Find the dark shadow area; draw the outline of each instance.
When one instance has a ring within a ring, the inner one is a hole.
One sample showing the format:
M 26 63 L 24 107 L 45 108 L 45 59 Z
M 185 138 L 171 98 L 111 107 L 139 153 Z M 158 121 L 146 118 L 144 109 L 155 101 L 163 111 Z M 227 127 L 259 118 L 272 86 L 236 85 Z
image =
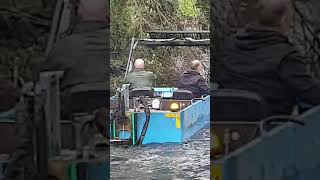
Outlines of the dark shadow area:
M 86 179 L 109 180 L 109 100 L 109 59 L 110 51 L 109 44 L 110 34 L 109 1 L 99 0 L 90 1 L 86 0 L 43 0 L 21 1 L 8 0 L 1 2 L 0 15 L 1 36 L 0 45 L 0 132 L 0 180 L 39 180 L 54 179 L 59 180 Z
M 320 116 L 319 108 L 320 99 L 319 22 L 317 9 L 320 5 L 319 1 L 261 0 L 231 0 L 223 1 L 211 0 L 211 49 L 212 53 L 211 60 L 211 84 L 215 84 L 211 91 L 211 177 L 215 180 L 273 179 L 277 180 L 292 179 L 317 179 L 320 175 L 313 167 L 317 167 L 320 163 L 320 158 L 316 158 L 316 149 L 320 147 L 315 143 L 318 137 L 317 120 Z M 314 138 L 313 144 L 309 141 Z M 309 155 L 315 157 L 310 159 Z

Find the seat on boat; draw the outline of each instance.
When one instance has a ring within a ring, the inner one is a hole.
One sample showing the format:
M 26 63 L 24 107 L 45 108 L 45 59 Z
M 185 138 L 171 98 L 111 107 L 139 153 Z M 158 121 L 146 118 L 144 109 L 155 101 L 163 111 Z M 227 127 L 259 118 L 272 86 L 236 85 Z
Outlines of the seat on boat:
M 84 84 L 73 87 L 70 89 L 66 100 L 66 104 L 65 106 L 67 109 L 67 114 L 80 113 L 90 113 L 96 109 L 101 107 L 105 107 L 106 105 L 106 98 L 108 94 L 108 90 L 107 86 L 103 83 L 92 83 L 88 84 Z
M 190 100 L 194 99 L 193 93 L 191 91 L 185 90 L 176 90 L 178 91 L 174 91 L 173 96 L 173 98 L 171 99 L 176 100 Z
M 227 89 L 220 89 L 213 92 L 211 96 L 212 100 L 212 115 L 213 121 L 221 121 L 238 122 L 242 121 L 247 122 L 257 122 L 266 117 L 267 115 L 267 107 L 265 102 L 263 98 L 259 94 L 252 92 L 243 90 Z
M 243 90 L 227 89 L 219 89 L 212 92 L 211 96 L 212 100 L 211 107 L 212 105 L 211 114 L 211 123 L 213 128 L 213 132 L 218 136 L 221 141 L 226 141 L 226 137 L 230 137 L 224 144 L 224 147 L 228 146 L 229 152 L 249 142 L 259 135 L 259 122 L 267 116 L 267 108 L 266 104 L 264 100 L 260 95 L 256 93 Z M 227 136 L 225 135 L 230 134 Z
M 92 115 L 93 111 L 107 105 L 106 103 L 108 92 L 107 86 L 103 83 L 90 83 L 86 84 L 83 84 L 75 86 L 69 89 L 65 99 L 62 101 L 64 102 L 63 109 L 63 116 L 62 118 L 68 121 L 61 121 L 61 126 L 62 146 L 63 148 L 72 149 L 76 147 L 75 140 L 73 139 L 77 139 L 77 129 L 75 126 L 75 120 L 73 116 L 78 116 L 75 114 L 83 114 Z
M 152 88 L 147 88 L 147 87 L 145 88 L 136 88 L 130 91 L 129 94 L 129 98 L 131 99 L 133 97 L 148 96 L 146 97 L 153 98 L 154 96 L 154 90 L 153 92 Z

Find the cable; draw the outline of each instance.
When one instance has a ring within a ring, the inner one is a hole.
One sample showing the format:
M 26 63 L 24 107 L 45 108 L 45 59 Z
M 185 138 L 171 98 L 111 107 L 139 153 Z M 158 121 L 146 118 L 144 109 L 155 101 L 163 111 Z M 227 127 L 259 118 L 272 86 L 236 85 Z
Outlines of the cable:
M 150 119 L 150 110 L 148 104 L 148 103 L 145 97 L 141 96 L 140 97 L 136 102 L 140 102 L 144 107 L 144 111 L 146 115 L 146 120 L 143 127 L 141 134 L 141 135 L 134 146 L 138 145 L 142 145 L 143 141 L 147 131 Z

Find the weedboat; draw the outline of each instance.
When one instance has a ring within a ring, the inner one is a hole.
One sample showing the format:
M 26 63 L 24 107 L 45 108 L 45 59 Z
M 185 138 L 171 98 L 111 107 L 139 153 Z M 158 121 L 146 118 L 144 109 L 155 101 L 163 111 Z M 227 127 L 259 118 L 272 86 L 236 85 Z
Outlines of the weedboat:
M 210 122 L 210 96 L 207 95 L 197 99 L 193 98 L 191 92 L 180 90 L 174 87 L 159 87 L 152 89 L 140 89 L 129 92 L 129 85 L 125 84 L 118 90 L 117 94 L 110 99 L 111 109 L 110 115 L 111 121 L 110 131 L 111 137 L 111 142 L 119 144 L 129 144 L 134 145 L 139 144 L 162 143 L 182 143 L 188 140 L 196 133 Z M 132 38 L 131 45 L 125 77 L 131 71 L 133 64 L 133 60 L 132 55 L 136 46 L 152 47 L 159 46 L 202 46 L 207 47 L 210 45 L 209 41 L 209 31 L 190 32 L 182 31 L 171 31 L 167 32 L 163 31 L 154 31 L 149 33 L 151 39 L 138 39 Z

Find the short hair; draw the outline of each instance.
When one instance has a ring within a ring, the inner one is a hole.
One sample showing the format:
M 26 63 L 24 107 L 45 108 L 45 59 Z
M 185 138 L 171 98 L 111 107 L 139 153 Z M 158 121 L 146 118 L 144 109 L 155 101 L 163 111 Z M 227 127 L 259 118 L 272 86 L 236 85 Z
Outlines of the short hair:
M 79 0 L 79 4 L 85 7 L 87 8 L 85 9 L 96 10 L 107 9 L 107 1 L 105 0 Z
M 192 61 L 191 61 L 190 65 L 190 69 L 195 70 L 196 70 L 200 67 L 201 63 L 199 60 L 194 60 Z
M 142 59 L 136 59 L 134 63 L 134 67 L 137 68 L 144 68 L 144 60 Z
M 262 25 L 270 27 L 274 27 L 279 26 L 281 22 L 281 18 L 288 13 L 290 6 L 291 4 L 292 6 L 292 1 L 290 0 L 259 0 L 258 5 L 258 22 L 261 26 Z
M 108 13 L 108 5 L 106 0 L 79 0 L 79 7 L 78 12 L 80 9 L 80 15 L 84 16 L 88 15 L 88 14 L 92 16 L 97 16 L 94 18 L 99 18 L 103 19 L 105 15 L 105 20 L 107 20 L 107 17 L 106 17 Z M 99 16 L 101 17 L 98 17 Z

